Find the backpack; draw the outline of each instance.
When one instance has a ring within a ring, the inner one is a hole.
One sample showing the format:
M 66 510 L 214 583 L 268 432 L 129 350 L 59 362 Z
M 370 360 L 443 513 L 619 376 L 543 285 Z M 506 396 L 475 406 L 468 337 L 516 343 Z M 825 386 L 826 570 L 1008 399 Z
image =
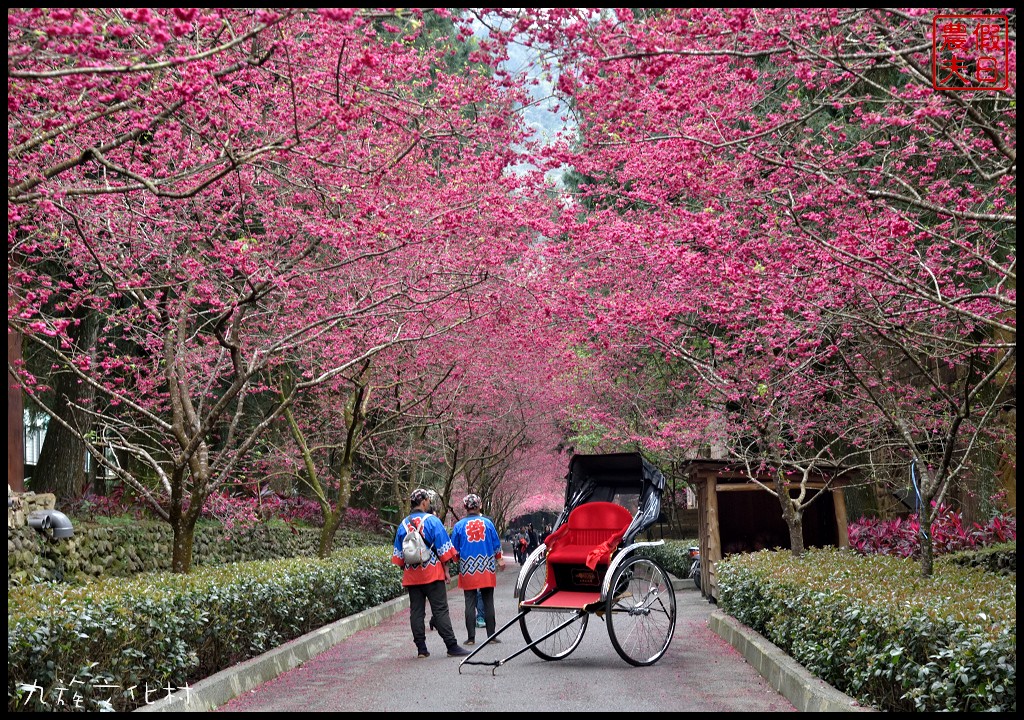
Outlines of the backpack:
M 406 527 L 407 533 L 403 541 L 403 555 L 405 563 L 409 565 L 423 564 L 427 562 L 431 559 L 432 553 L 424 538 L 422 532 L 416 528 L 415 523 L 409 522 Z

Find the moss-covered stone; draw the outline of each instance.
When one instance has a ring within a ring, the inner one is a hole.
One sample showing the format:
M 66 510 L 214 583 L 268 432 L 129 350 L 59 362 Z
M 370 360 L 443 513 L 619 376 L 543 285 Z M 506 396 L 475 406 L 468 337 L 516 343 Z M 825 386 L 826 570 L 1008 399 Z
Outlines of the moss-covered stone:
M 63 540 L 53 540 L 28 527 L 8 528 L 8 586 L 47 581 L 79 582 L 90 578 L 130 576 L 142 572 L 168 570 L 171 565 L 172 529 L 163 522 L 140 521 L 131 525 L 106 525 L 75 523 L 75 537 Z M 317 556 L 320 529 L 282 526 L 258 526 L 243 533 L 229 533 L 222 526 L 203 524 L 196 528 L 193 563 L 197 567 L 256 560 Z M 366 534 L 339 532 L 335 547 L 366 543 Z

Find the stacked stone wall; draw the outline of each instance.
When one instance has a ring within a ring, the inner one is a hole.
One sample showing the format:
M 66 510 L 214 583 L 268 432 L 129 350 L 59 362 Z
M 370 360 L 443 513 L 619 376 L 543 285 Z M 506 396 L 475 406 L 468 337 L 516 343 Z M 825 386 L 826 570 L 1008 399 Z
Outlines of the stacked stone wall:
M 74 536 L 66 539 L 54 539 L 24 524 L 8 527 L 8 585 L 48 581 L 77 581 L 108 576 L 128 577 L 142 572 L 170 570 L 173 536 L 169 524 L 152 521 L 138 521 L 131 525 L 115 526 L 75 522 Z M 213 565 L 241 561 L 317 555 L 320 529 L 260 526 L 229 536 L 222 526 L 197 526 L 193 547 L 193 562 L 197 565 Z

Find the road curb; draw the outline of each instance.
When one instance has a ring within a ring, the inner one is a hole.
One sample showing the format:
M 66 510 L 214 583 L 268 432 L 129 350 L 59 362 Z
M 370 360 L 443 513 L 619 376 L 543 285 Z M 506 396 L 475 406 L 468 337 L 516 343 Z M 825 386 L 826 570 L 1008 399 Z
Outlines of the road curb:
M 356 632 L 375 625 L 409 606 L 409 595 L 405 593 L 397 598 L 308 633 L 264 654 L 225 669 L 185 689 L 168 695 L 152 703 L 138 708 L 135 712 L 203 712 L 212 710 L 320 654 Z
M 709 627 L 744 656 L 748 663 L 758 671 L 774 689 L 788 699 L 800 712 L 875 712 L 873 708 L 861 706 L 857 701 L 816 677 L 779 648 L 761 635 L 720 610 L 714 610 L 709 619 Z

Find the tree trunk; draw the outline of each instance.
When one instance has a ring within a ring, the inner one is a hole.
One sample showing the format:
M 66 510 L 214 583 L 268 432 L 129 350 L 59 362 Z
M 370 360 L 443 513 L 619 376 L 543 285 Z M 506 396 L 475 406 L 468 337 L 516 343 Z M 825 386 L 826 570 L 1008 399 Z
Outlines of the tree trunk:
M 934 568 L 934 562 L 933 541 L 931 529 L 932 514 L 931 509 L 931 499 L 929 496 L 921 505 L 919 512 L 919 519 L 921 530 L 920 565 L 922 577 L 929 577 L 933 574 Z
M 340 512 L 348 507 L 351 499 L 352 489 L 352 465 L 351 456 L 346 455 L 346 459 L 338 469 L 338 498 L 337 506 Z
M 53 492 L 59 502 L 78 499 L 86 488 L 85 458 L 86 452 L 84 444 L 60 422 L 50 420 L 32 479 L 33 488 L 38 492 Z M 90 385 L 80 382 L 72 372 L 65 372 L 54 375 L 54 392 L 53 409 L 58 417 L 84 435 L 90 431 L 92 424 L 91 415 L 75 410 L 73 406 L 88 406 L 95 400 L 95 391 Z M 99 314 L 88 312 L 81 318 L 75 341 L 80 353 L 91 352 L 96 340 L 99 328 Z
M 322 558 L 327 558 L 330 554 L 333 548 L 333 543 L 344 513 L 344 509 L 339 505 L 335 511 L 331 512 L 324 511 L 324 522 L 319 539 L 318 556 Z
M 352 492 L 351 483 L 352 471 L 350 459 L 343 462 L 338 471 L 338 500 L 334 512 L 323 509 L 324 519 L 324 524 L 321 532 L 319 550 L 319 556 L 325 558 L 330 554 L 335 536 L 348 507 Z
M 24 407 L 23 390 L 9 369 L 8 374 L 8 482 L 11 489 L 16 492 L 24 492 Z M 21 332 L 12 331 L 9 326 L 8 335 L 8 357 L 9 367 L 19 365 L 23 356 L 23 341 Z
M 193 477 L 193 483 L 197 490 L 191 493 L 188 508 L 183 510 L 185 493 L 185 472 L 178 468 L 171 480 L 171 494 L 168 520 L 173 532 L 172 557 L 172 573 L 186 573 L 190 572 L 193 556 L 193 546 L 195 527 L 205 502 L 206 494 L 198 492 L 198 488 L 205 488 L 205 479 L 201 480 Z
M 31 479 L 32 488 L 37 492 L 50 492 L 56 495 L 58 502 L 73 500 L 80 496 L 85 487 L 85 447 L 74 434 L 57 421 L 50 420 L 37 464 Z M 60 418 L 75 426 L 76 420 L 65 396 L 68 387 L 63 375 L 56 388 L 61 397 L 55 401 L 55 410 Z M 77 426 L 87 432 L 89 427 Z
M 172 572 L 179 573 L 188 573 L 191 568 L 193 553 L 193 546 L 196 517 L 191 517 L 191 513 L 187 513 L 176 522 L 172 523 L 173 533 L 172 564 Z
M 789 526 L 791 549 L 792 554 L 798 557 L 802 555 L 805 551 L 802 527 L 802 518 L 798 518 L 792 523 L 787 523 Z
M 1011 406 L 998 415 L 998 423 L 1004 426 L 1007 431 L 1006 439 L 998 445 L 1000 452 L 997 468 L 997 477 L 999 488 L 1005 495 L 1003 501 L 1008 508 L 1016 508 L 1016 408 Z
M 781 484 L 777 483 L 779 500 L 782 507 L 783 518 L 789 530 L 791 553 L 797 557 L 801 556 L 805 551 L 802 527 L 802 512 L 798 510 L 789 495 L 789 491 L 784 479 Z
M 306 477 L 301 484 L 307 487 L 320 504 L 323 521 L 318 547 L 318 556 L 322 558 L 328 557 L 333 547 L 333 541 L 351 497 L 351 453 L 345 453 L 338 471 L 338 501 L 333 510 L 328 495 L 330 488 L 324 488 L 320 481 L 314 460 L 303 433 L 290 409 L 285 409 L 284 414 L 293 438 L 300 450 L 306 471 Z
M 106 496 L 108 491 L 106 483 L 106 471 L 97 461 L 91 464 L 90 476 L 88 480 L 94 494 L 98 496 Z

